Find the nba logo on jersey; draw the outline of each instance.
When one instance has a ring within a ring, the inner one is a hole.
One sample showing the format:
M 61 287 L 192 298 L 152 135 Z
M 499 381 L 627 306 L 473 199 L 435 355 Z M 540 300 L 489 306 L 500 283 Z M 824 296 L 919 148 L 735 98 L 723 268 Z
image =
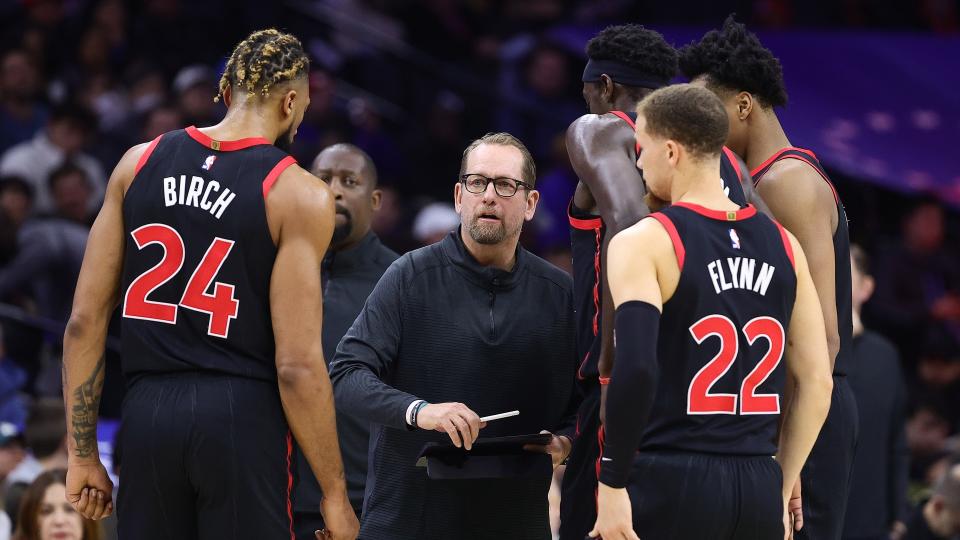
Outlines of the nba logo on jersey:
M 740 240 L 738 235 L 734 228 L 729 229 L 729 234 L 732 246 L 735 249 L 741 249 Z
M 204 164 L 202 165 L 202 169 L 206 170 L 210 170 L 214 163 L 217 158 L 215 155 L 209 155 L 205 160 Z

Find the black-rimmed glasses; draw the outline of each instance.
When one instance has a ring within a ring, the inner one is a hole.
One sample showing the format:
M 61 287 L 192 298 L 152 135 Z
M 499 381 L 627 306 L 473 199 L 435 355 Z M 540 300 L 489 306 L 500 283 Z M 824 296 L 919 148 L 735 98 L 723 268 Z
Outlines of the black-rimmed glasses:
M 471 193 L 480 194 L 487 190 L 487 186 L 492 182 L 494 191 L 501 197 L 512 197 L 521 187 L 525 189 L 533 189 L 533 186 L 525 182 L 511 178 L 504 177 L 496 178 L 490 178 L 480 174 L 462 174 L 459 179 L 465 189 Z
M 534 189 L 531 185 L 521 181 L 505 177 L 491 178 L 478 174 L 464 174 L 460 176 L 460 181 L 468 192 L 478 194 L 485 192 L 489 183 L 493 182 L 496 193 L 502 197 L 508 198 L 513 196 L 520 187 L 529 190 Z

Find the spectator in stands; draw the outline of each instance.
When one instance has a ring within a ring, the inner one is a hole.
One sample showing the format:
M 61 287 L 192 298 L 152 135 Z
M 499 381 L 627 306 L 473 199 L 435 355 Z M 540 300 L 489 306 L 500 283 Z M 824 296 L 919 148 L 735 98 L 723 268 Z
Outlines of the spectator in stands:
M 853 309 L 853 360 L 847 377 L 860 412 L 858 443 L 854 459 L 843 536 L 847 540 L 875 540 L 888 537 L 892 532 L 902 532 L 903 526 L 909 468 L 905 429 L 906 387 L 904 382 L 898 353 L 893 344 L 878 333 L 865 329 L 860 317 L 861 308 L 873 293 L 874 283 L 871 275 L 868 256 L 860 246 L 851 245 L 851 258 Z
M 23 435 L 29 453 L 24 459 L 7 477 L 7 485 L 18 483 L 29 484 L 43 472 L 59 468 L 66 467 L 68 458 L 66 439 L 67 433 L 65 421 L 63 400 L 57 398 L 40 398 L 32 404 Z
M 4 507 L 16 526 L 18 512 L 25 492 L 34 481 L 42 474 L 54 470 L 66 468 L 68 455 L 66 441 L 67 432 L 63 410 L 63 401 L 58 398 L 44 398 L 36 401 L 31 408 L 24 432 L 27 454 L 14 470 L 7 477 L 3 488 Z
M 916 340 L 931 323 L 944 323 L 956 337 L 960 337 L 960 264 L 955 256 L 945 249 L 944 209 L 936 199 L 921 200 L 909 213 L 903 223 L 902 235 L 898 243 L 886 249 L 878 259 L 876 274 L 876 293 L 868 306 L 869 323 L 896 342 L 911 368 L 916 361 Z
M 92 193 L 92 186 L 84 170 L 71 162 L 66 162 L 51 173 L 48 181 L 48 185 L 54 206 L 53 212 L 54 216 L 86 226 L 91 225 L 91 215 L 88 210 Z
M 952 464 L 935 485 L 932 496 L 918 507 L 911 516 L 906 524 L 906 531 L 900 540 L 922 540 L 951 539 L 960 533 L 960 465 L 954 459 Z
M 911 481 L 925 483 L 927 476 L 927 470 L 941 458 L 946 451 L 948 438 L 953 432 L 945 405 L 940 401 L 930 396 L 920 396 L 914 406 L 906 427 L 907 441 L 910 452 L 910 475 Z
M 460 217 L 453 206 L 448 203 L 434 202 L 423 207 L 418 213 L 413 224 L 413 236 L 421 246 L 431 245 L 441 240 L 460 225 Z
M 30 139 L 43 128 L 47 117 L 47 109 L 38 98 L 39 74 L 36 65 L 24 50 L 14 49 L 7 52 L 0 57 L 0 154 L 15 145 Z
M 179 108 L 186 125 L 205 126 L 216 124 L 223 117 L 224 109 L 212 100 L 217 90 L 215 74 L 209 67 L 201 64 L 195 64 L 183 68 L 177 74 L 173 82 L 173 88 L 177 98 Z
M 19 230 L 30 215 L 32 211 L 33 194 L 32 189 L 24 180 L 18 177 L 5 177 L 0 179 L 0 267 L 5 266 L 16 256 Z
M 67 161 L 72 161 L 86 172 L 93 188 L 93 202 L 89 210 L 94 210 L 102 199 L 106 182 L 106 178 L 102 167 L 96 159 L 82 151 L 96 127 L 95 117 L 83 107 L 65 105 L 54 110 L 45 129 L 40 131 L 34 138 L 11 148 L 0 158 L 0 174 L 20 176 L 33 187 L 35 198 L 35 211 L 39 213 L 50 213 L 53 209 L 53 202 L 48 187 L 49 173 Z
M 38 314 L 44 317 L 65 322 L 69 316 L 75 287 L 89 230 L 88 226 L 56 217 L 29 219 L 18 231 L 18 251 L 14 259 L 0 270 L 0 300 L 14 293 L 28 292 L 35 300 Z M 50 197 L 51 205 L 54 198 Z
M 0 209 L 13 224 L 18 228 L 23 224 L 32 213 L 33 209 L 33 190 L 27 182 L 21 178 L 16 176 L 8 176 L 0 179 Z
M 919 359 L 917 369 L 918 378 L 914 390 L 915 395 L 933 396 L 944 402 L 952 429 L 960 428 L 960 343 L 944 325 L 936 324 L 929 327 L 919 344 Z
M 24 492 L 22 503 L 19 509 L 16 532 L 13 540 L 102 540 L 101 526 L 96 522 L 82 518 L 66 499 L 65 485 L 66 469 L 55 469 L 41 474 Z
M 142 132 L 141 142 L 151 141 L 157 137 L 167 132 L 176 130 L 185 127 L 184 119 L 182 114 L 178 108 L 167 104 L 161 104 L 147 113 Z
M 24 445 L 23 437 L 21 428 L 16 424 L 6 420 L 0 422 L 0 482 L 4 482 L 9 475 L 25 458 L 27 454 Z

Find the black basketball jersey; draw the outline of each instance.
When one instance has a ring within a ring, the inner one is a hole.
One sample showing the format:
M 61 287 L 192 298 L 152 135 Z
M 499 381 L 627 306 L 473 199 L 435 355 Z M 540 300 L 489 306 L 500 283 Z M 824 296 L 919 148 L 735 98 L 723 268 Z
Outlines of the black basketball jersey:
M 718 211 L 680 202 L 648 217 L 659 221 L 671 236 L 681 275 L 674 295 L 663 305 L 658 341 L 657 359 L 659 367 L 656 395 L 649 422 L 641 443 L 641 450 L 700 452 L 733 455 L 775 455 L 777 448 L 775 439 L 786 372 L 783 358 L 787 330 L 796 296 L 796 279 L 792 249 L 784 229 L 750 205 L 736 212 Z
M 568 218 L 571 229 L 571 246 L 577 331 L 577 357 L 581 360 L 577 378 L 584 380 L 594 380 L 599 376 L 598 365 L 600 346 L 599 330 L 601 317 L 602 283 L 600 278 L 602 269 L 601 247 L 605 231 L 601 217 L 575 207 L 571 199 L 568 209 Z M 725 147 L 721 160 L 720 177 L 729 198 L 738 205 L 745 206 L 746 200 L 741 184 L 741 170 L 732 151 Z M 635 130 L 636 112 L 610 111 Z M 635 149 L 635 161 L 639 154 L 639 142 Z
M 777 152 L 751 173 L 753 179 L 756 185 L 775 162 L 784 159 L 798 159 L 808 164 L 826 181 L 834 195 L 838 216 L 838 226 L 832 238 L 835 261 L 835 292 L 840 345 L 834 366 L 834 374 L 846 376 L 852 357 L 852 292 L 848 222 L 844 207 L 834 186 L 826 172 L 813 152 L 806 149 L 790 147 Z
M 164 134 L 152 142 L 137 165 L 136 175 L 124 198 L 123 209 L 126 242 L 122 283 L 122 326 L 123 372 L 129 377 L 180 371 L 207 371 L 275 381 L 275 350 L 269 300 L 270 279 L 277 251 L 270 234 L 266 218 L 265 197 L 278 175 L 296 161 L 261 137 L 219 142 L 192 127 Z

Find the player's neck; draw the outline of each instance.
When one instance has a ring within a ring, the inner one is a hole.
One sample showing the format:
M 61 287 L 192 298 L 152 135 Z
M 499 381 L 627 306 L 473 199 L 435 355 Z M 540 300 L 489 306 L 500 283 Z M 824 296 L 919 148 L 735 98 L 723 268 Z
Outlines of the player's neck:
M 761 109 L 754 120 L 751 116 L 751 124 L 748 139 L 748 144 L 744 156 L 744 160 L 751 171 L 762 165 L 764 161 L 781 149 L 792 146 L 783 129 L 774 111 Z
M 501 242 L 496 244 L 482 244 L 475 241 L 465 229 L 461 226 L 460 231 L 461 238 L 468 253 L 482 266 L 491 266 L 506 271 L 511 271 L 516 261 L 516 249 L 519 238 L 505 239 Z
M 671 189 L 671 200 L 675 202 L 685 202 L 716 210 L 738 210 L 739 206 L 732 202 L 722 190 L 722 182 L 717 172 L 719 165 L 714 159 L 707 162 L 690 166 L 684 171 L 678 172 Z
M 217 140 L 235 140 L 247 138 L 260 137 L 275 142 L 280 133 L 274 123 L 265 118 L 262 113 L 248 107 L 236 106 L 230 108 L 224 118 L 218 124 L 201 129 L 204 133 Z

